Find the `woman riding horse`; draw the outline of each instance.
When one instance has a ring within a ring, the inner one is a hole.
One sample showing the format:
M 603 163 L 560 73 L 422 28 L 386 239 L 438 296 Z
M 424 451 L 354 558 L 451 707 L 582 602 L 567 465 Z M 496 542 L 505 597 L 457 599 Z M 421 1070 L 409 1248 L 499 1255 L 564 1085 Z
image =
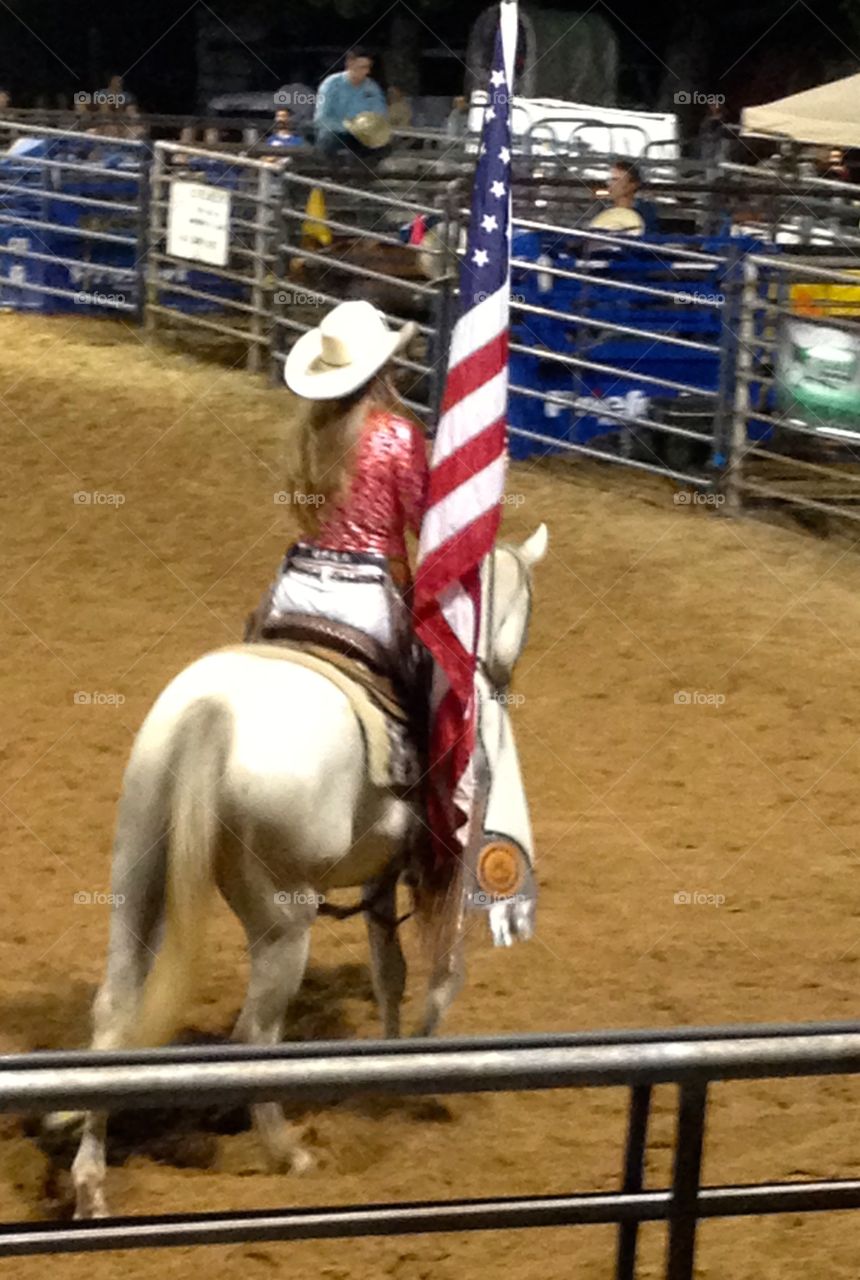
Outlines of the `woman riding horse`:
M 215 887 L 244 926 L 250 971 L 244 1002 L 231 1034 L 238 1043 L 277 1045 L 283 1037 L 287 1007 L 301 985 L 318 906 L 330 892 L 360 887 L 367 911 L 372 977 L 386 1037 L 398 1037 L 406 970 L 396 924 L 397 884 L 424 828 L 418 798 L 381 783 L 370 768 L 367 744 L 352 702 L 339 685 L 272 646 L 241 643 L 207 653 L 175 676 L 155 701 L 139 730 L 126 768 L 114 842 L 110 939 L 105 974 L 94 1004 L 92 1048 L 103 1051 L 168 1043 L 182 1023 L 205 959 L 205 920 Z M 418 529 L 427 499 L 427 462 L 420 431 L 397 413 L 385 366 L 409 338 L 410 325 L 394 335 L 371 304 L 351 301 L 336 308 L 292 349 L 285 372 L 287 385 L 311 404 L 300 434 L 304 476 L 299 497 L 322 499 L 318 508 L 300 504 L 311 515 L 304 540 L 289 552 L 273 592 L 276 614 L 313 615 L 362 632 L 392 655 L 411 645 L 405 531 Z M 496 546 L 483 580 L 498 604 L 480 638 L 478 724 L 492 786 L 487 805 L 487 830 L 516 840 L 532 873 L 531 827 L 506 705 L 502 698 L 526 638 L 531 598 L 531 570 L 547 550 L 543 525 L 522 546 Z M 457 992 L 463 973 L 462 902 L 452 894 L 454 911 L 424 912 L 430 965 L 422 1033 L 432 1035 Z M 106 1112 L 87 1112 L 72 1172 L 78 1218 L 105 1216 Z M 274 1166 L 301 1170 L 312 1161 L 276 1100 L 254 1101 L 254 1123 Z M 499 937 L 530 936 L 532 903 L 517 896 L 493 905 Z M 59 1114 L 51 1123 L 64 1127 L 71 1117 Z
M 347 301 L 334 308 L 315 329 L 300 337 L 286 360 L 285 382 L 308 405 L 299 429 L 299 480 L 295 497 L 305 536 L 288 551 L 269 601 L 270 617 L 287 614 L 313 615 L 355 628 L 378 643 L 397 667 L 403 669 L 414 644 L 408 600 L 411 581 L 405 534 L 418 533 L 427 501 L 428 469 L 424 439 L 418 427 L 400 413 L 388 365 L 415 332 L 411 323 L 395 333 L 389 330 L 380 312 L 366 301 Z

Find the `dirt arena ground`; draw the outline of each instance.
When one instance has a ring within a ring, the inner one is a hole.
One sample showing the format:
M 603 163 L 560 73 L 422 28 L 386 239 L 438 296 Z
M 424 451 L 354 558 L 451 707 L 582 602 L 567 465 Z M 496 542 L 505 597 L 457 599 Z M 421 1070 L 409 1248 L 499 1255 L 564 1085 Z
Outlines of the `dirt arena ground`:
M 516 729 L 533 812 L 541 893 L 537 939 L 508 953 L 492 949 L 482 926 L 472 932 L 469 983 L 450 1015 L 449 1034 L 855 1017 L 860 1003 L 860 864 L 858 846 L 860 556 L 845 543 L 676 504 L 669 486 L 582 466 L 519 465 L 510 473 L 507 533 L 522 537 L 543 520 L 550 526 L 550 554 L 537 573 L 533 635 L 517 676 Z M 203 651 L 240 638 L 244 616 L 272 575 L 289 532 L 289 511 L 272 500 L 284 483 L 285 394 L 234 373 L 147 346 L 126 326 L 3 315 L 0 319 L 0 437 L 3 463 L 0 688 L 2 699 L 0 1051 L 83 1046 L 107 937 L 107 908 L 79 898 L 107 892 L 114 807 L 130 742 L 152 699 L 173 674 Z M 300 1114 L 320 1164 L 302 1180 L 268 1175 L 244 1117 L 167 1117 L 118 1127 L 109 1186 L 116 1211 L 138 1213 L 610 1188 L 618 1184 L 624 1096 L 616 1090 L 428 1100 L 344 1102 Z M 204 1268 L 210 1277 L 465 1280 L 503 1273 L 509 1280 L 596 1280 L 612 1275 L 612 1231 L 578 1230 L 239 1247 L 0 1262 L 0 1279 L 112 1280 L 132 1270 L 142 1280 L 190 1280 Z M 713 1090 L 705 1169 L 707 1182 L 860 1175 L 856 1081 L 727 1085 Z M 848 1280 L 860 1267 L 858 1223 L 848 1214 L 706 1224 L 696 1273 L 708 1280 Z M 361 924 L 318 924 L 308 979 L 289 1021 L 291 1038 L 376 1035 Z M 19 1118 L 0 1118 L 0 1219 L 37 1220 L 64 1210 L 68 1184 Z M 245 971 L 238 926 L 224 911 L 211 922 L 218 943 L 191 1022 L 201 1035 L 225 1036 L 239 1006 Z M 667 1179 L 675 1093 L 659 1090 L 647 1178 L 655 1186 Z M 641 1276 L 661 1275 L 663 1231 L 647 1229 Z M 695 891 L 724 898 L 722 905 L 676 905 L 675 894 Z

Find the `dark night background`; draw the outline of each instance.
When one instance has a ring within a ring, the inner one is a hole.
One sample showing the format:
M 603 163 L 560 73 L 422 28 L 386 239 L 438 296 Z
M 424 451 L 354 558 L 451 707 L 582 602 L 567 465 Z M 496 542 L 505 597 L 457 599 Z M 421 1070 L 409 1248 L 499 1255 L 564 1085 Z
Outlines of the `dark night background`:
M 487 5 L 470 0 L 411 0 L 410 4 L 376 4 L 363 0 L 191 0 L 5 0 L 0 7 L 0 86 L 10 89 L 14 106 L 55 105 L 56 96 L 103 87 L 108 72 L 120 71 L 144 110 L 183 113 L 202 109 L 215 84 L 225 91 L 269 90 L 294 79 L 315 83 L 351 42 L 361 39 L 382 54 L 376 66 L 379 80 L 395 79 L 386 63 L 397 62 L 411 92 L 453 94 L 463 90 L 463 54 L 471 24 Z M 729 118 L 747 104 L 771 99 L 860 69 L 860 0 L 846 0 L 817 7 L 800 0 L 726 0 L 688 4 L 616 0 L 593 6 L 614 29 L 620 50 L 619 103 L 652 109 L 671 106 L 673 90 L 689 86 L 726 96 Z M 590 8 L 587 0 L 577 5 L 528 5 L 530 10 L 552 7 L 574 15 Z

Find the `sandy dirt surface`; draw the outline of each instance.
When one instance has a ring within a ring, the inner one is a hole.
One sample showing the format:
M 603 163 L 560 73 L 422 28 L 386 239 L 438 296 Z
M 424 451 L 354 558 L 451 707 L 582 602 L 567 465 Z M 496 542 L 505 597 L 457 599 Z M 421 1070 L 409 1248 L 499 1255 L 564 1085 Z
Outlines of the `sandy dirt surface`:
M 860 1005 L 860 866 L 858 848 L 860 558 L 845 544 L 675 503 L 669 486 L 583 465 L 514 466 L 506 531 L 519 538 L 545 519 L 551 531 L 550 554 L 537 573 L 533 634 L 517 675 L 516 729 L 533 812 L 541 889 L 537 940 L 510 952 L 493 951 L 482 924 L 472 931 L 468 984 L 446 1023 L 449 1034 L 852 1018 Z M 132 738 L 156 692 L 196 655 L 240 637 L 244 616 L 271 577 L 289 533 L 289 510 L 273 501 L 282 486 L 287 397 L 247 377 L 146 346 L 124 325 L 0 315 L 0 439 L 3 465 L 2 694 L 0 1050 L 85 1045 L 90 1003 L 103 961 L 108 909 L 91 899 L 107 891 L 114 807 Z M 134 1213 L 573 1191 L 617 1186 L 626 1099 L 618 1090 L 340 1103 L 298 1113 L 320 1163 L 304 1180 L 268 1174 L 245 1117 L 160 1116 L 116 1123 L 109 1184 L 114 1209 Z M 240 1247 L 0 1261 L 0 1279 L 111 1280 L 132 1270 L 142 1280 L 193 1280 L 203 1267 L 210 1277 L 473 1280 L 502 1272 L 510 1280 L 595 1280 L 612 1275 L 613 1232 L 587 1229 Z M 707 1182 L 860 1175 L 856 1080 L 723 1085 L 713 1090 L 706 1153 Z M 859 1272 L 860 1227 L 849 1214 L 706 1224 L 697 1271 L 708 1280 L 846 1280 Z M 290 1038 L 377 1035 L 361 924 L 320 922 L 309 974 L 289 1019 Z M 69 1181 L 17 1117 L 0 1118 L 0 1218 L 35 1221 L 65 1209 Z M 226 1036 L 240 1004 L 246 968 L 237 924 L 224 909 L 213 915 L 210 968 L 189 1022 L 201 1036 Z M 647 1178 L 656 1186 L 668 1177 L 675 1093 L 658 1089 Z M 663 1231 L 645 1231 L 642 1277 L 661 1274 Z M 722 904 L 675 904 L 681 892 L 722 897 Z M 407 1014 L 414 1023 L 419 992 L 413 982 Z

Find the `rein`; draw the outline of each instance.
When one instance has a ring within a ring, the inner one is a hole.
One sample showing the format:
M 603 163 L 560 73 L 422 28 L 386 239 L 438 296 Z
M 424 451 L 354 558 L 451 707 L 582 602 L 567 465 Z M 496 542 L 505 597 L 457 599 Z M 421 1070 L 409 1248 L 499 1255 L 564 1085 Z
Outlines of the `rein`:
M 317 909 L 319 915 L 327 915 L 337 920 L 342 921 L 363 913 L 383 928 L 391 935 L 406 921 L 415 913 L 411 911 L 399 917 L 390 917 L 377 910 L 376 905 L 386 886 L 379 886 L 372 897 L 367 901 L 360 901 L 357 905 L 341 907 L 327 902 L 320 903 Z

